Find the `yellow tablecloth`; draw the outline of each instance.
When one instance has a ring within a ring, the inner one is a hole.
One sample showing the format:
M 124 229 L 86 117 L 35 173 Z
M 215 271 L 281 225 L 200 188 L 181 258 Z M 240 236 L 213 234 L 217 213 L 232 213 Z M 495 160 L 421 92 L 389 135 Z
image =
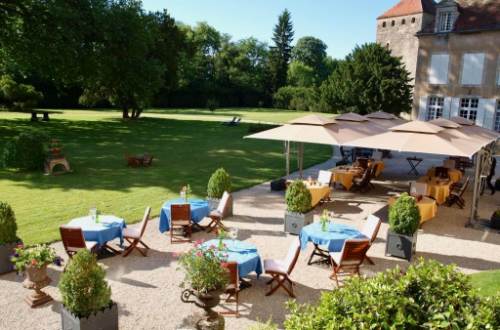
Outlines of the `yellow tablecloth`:
M 427 183 L 427 193 L 426 195 L 431 197 L 435 199 L 438 205 L 442 205 L 450 194 L 450 188 L 453 182 L 451 180 L 447 183 L 441 183 L 436 181 L 436 178 L 431 178 L 429 182 L 429 177 L 425 176 L 418 179 L 419 182 Z
M 375 174 L 375 177 L 379 177 L 385 167 L 385 165 L 383 161 L 379 160 L 375 161 L 371 161 L 370 163 L 370 166 L 372 166 L 376 164 L 378 164 L 377 170 Z
M 353 184 L 353 178 L 359 176 L 363 173 L 361 169 L 353 169 L 355 168 L 348 169 L 334 168 L 332 169 L 331 170 L 333 175 L 333 179 L 332 179 L 334 183 L 340 183 L 346 190 L 350 190 Z
M 314 207 L 323 199 L 327 199 L 330 195 L 331 190 L 329 186 L 327 185 L 319 185 L 316 183 L 311 184 L 309 181 L 304 181 L 305 184 L 307 188 L 311 194 L 311 206 Z
M 451 181 L 452 181 L 455 183 L 460 181 L 462 179 L 463 175 L 461 171 L 456 169 L 449 169 L 448 172 Z M 428 170 L 427 175 L 429 177 L 434 177 L 435 175 L 435 169 L 433 166 L 432 168 Z
M 437 209 L 438 209 L 436 201 L 430 198 L 424 196 L 421 200 L 417 202 L 417 204 L 421 218 L 420 223 L 421 224 L 434 218 L 437 214 Z M 390 197 L 387 204 L 391 205 L 396 201 L 396 197 Z

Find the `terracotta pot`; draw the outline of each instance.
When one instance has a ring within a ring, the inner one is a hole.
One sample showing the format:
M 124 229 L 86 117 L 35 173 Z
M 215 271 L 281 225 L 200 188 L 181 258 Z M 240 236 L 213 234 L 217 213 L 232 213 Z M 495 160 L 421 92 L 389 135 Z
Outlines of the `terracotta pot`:
M 28 289 L 34 290 L 31 294 L 26 297 L 25 300 L 31 307 L 36 307 L 45 303 L 52 300 L 52 298 L 41 290 L 43 288 L 50 284 L 51 280 L 47 275 L 47 264 L 46 264 L 39 268 L 31 266 L 26 267 L 25 273 L 26 277 L 25 281 L 23 282 L 23 286 Z

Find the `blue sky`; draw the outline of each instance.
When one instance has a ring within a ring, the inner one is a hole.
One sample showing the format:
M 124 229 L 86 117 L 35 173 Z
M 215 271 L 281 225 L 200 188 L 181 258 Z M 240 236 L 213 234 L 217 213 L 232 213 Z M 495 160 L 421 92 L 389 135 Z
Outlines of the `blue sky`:
M 295 33 L 295 40 L 303 36 L 315 36 L 324 41 L 328 47 L 328 54 L 337 58 L 342 58 L 350 52 L 356 44 L 375 41 L 376 23 L 376 17 L 394 5 L 399 0 L 243 0 L 142 0 L 145 10 L 159 10 L 166 8 L 175 19 L 184 23 L 193 25 L 204 20 L 221 32 L 230 34 L 234 39 L 240 39 L 252 36 L 271 44 L 272 30 L 280 13 L 286 8 L 292 13 Z

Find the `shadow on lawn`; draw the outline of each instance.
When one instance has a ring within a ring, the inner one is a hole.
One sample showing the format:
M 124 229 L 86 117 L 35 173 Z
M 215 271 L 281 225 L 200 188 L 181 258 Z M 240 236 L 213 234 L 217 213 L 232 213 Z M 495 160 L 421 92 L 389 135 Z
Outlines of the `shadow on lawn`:
M 53 120 L 47 123 L 33 123 L 23 120 L 0 120 L 0 135 L 7 140 L 30 127 L 37 127 L 46 131 L 50 136 L 60 139 L 74 173 L 57 177 L 45 176 L 40 173 L 28 173 L 0 170 L 0 180 L 15 181 L 18 185 L 30 188 L 45 189 L 55 188 L 92 190 L 99 189 L 127 191 L 134 187 L 160 186 L 175 191 L 187 183 L 191 185 L 194 193 L 203 196 L 211 173 L 217 168 L 223 166 L 233 176 L 233 184 L 236 189 L 254 184 L 265 178 L 279 177 L 283 172 L 282 147 L 280 143 L 242 139 L 247 133 L 247 125 L 243 124 L 238 127 L 228 128 L 213 122 L 172 120 L 159 118 L 142 118 L 137 121 L 124 121 L 117 119 L 108 119 L 101 121 L 65 120 Z M 154 154 L 155 158 L 152 168 L 127 168 L 124 157 L 125 154 L 137 154 L 147 152 Z M 317 148 L 310 148 L 308 163 L 314 163 L 327 157 L 316 154 Z

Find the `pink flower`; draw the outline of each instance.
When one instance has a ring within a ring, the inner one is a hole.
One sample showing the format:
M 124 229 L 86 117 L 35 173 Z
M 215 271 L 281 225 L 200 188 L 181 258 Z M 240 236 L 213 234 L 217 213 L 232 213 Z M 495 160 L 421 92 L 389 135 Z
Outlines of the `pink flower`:
M 31 263 L 32 266 L 36 266 L 37 264 L 37 262 L 34 258 L 33 260 L 32 258 Z
M 200 245 L 204 242 L 203 239 L 198 239 L 200 240 L 196 240 L 194 243 L 195 246 L 199 246 Z
M 217 247 L 213 244 L 212 243 L 209 247 L 209 249 L 214 249 Z
M 196 256 L 198 257 L 202 257 L 202 255 L 203 255 L 201 251 L 197 251 L 199 252 L 196 252 Z

